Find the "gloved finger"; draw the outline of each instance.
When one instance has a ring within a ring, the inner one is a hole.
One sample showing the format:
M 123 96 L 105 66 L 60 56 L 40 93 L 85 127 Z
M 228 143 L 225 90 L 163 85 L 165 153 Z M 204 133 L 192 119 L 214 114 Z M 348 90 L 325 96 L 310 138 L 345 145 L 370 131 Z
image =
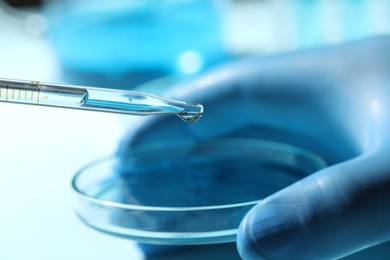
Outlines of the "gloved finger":
M 240 227 L 237 240 L 238 249 L 243 259 L 330 259 L 342 257 L 364 248 L 372 246 L 390 239 L 390 226 L 387 222 L 390 218 L 390 204 L 388 200 L 390 196 L 390 165 L 386 157 L 386 149 L 378 151 L 323 170 L 302 180 L 267 198 L 251 210 L 243 220 Z

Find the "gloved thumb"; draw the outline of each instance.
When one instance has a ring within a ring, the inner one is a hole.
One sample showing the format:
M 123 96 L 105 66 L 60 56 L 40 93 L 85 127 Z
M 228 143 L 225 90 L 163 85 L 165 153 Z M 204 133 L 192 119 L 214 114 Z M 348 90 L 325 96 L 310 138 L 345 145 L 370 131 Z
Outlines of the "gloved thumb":
M 368 155 L 364 155 L 346 162 L 327 168 L 304 179 L 265 199 L 251 210 L 243 220 L 240 226 L 237 239 L 237 245 L 240 255 L 245 259 L 321 259 L 338 258 L 380 243 L 390 239 L 390 227 L 389 223 L 390 215 L 390 167 L 385 151 Z

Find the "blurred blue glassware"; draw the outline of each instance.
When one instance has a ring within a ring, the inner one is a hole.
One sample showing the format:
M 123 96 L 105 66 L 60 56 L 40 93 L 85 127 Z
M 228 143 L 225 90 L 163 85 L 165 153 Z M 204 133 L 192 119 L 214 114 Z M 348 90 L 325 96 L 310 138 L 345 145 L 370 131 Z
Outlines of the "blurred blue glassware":
M 100 86 L 109 82 L 120 82 L 114 88 L 129 88 L 129 82 L 134 86 L 147 81 L 165 76 L 195 74 L 226 60 L 227 54 L 223 46 L 220 14 L 215 1 L 191 0 L 146 0 L 128 1 L 118 0 L 112 1 L 98 0 L 47 1 L 45 9 L 49 21 L 51 38 L 65 75 Z M 85 83 L 78 81 L 74 83 Z

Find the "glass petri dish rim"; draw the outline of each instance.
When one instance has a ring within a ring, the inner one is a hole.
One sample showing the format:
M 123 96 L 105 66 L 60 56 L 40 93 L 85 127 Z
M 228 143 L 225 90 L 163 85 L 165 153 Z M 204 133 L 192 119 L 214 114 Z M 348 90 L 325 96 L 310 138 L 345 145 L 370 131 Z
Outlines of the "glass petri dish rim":
M 286 152 L 286 153 L 298 155 L 308 158 L 317 164 L 319 170 L 326 168 L 327 164 L 322 157 L 314 153 L 299 147 L 284 143 L 260 139 L 244 138 L 217 138 L 219 139 L 203 140 L 187 140 L 165 141 L 136 146 L 132 148 L 132 153 L 137 153 L 169 145 L 170 148 L 185 147 L 192 143 L 195 144 L 204 146 L 212 144 L 213 145 L 217 145 L 221 144 L 226 145 L 247 147 L 249 146 L 264 149 L 269 149 Z M 156 211 L 183 211 L 193 211 L 212 210 L 232 208 L 242 207 L 251 205 L 255 205 L 263 199 L 249 201 L 222 205 L 220 205 L 185 207 L 164 207 L 127 204 L 105 200 L 99 199 L 96 198 L 87 194 L 78 188 L 77 183 L 78 178 L 87 169 L 105 161 L 117 158 L 118 156 L 114 154 L 95 159 L 78 170 L 72 179 L 71 186 L 76 195 L 81 198 L 92 203 L 106 207 L 110 207 L 118 209 L 129 210 Z

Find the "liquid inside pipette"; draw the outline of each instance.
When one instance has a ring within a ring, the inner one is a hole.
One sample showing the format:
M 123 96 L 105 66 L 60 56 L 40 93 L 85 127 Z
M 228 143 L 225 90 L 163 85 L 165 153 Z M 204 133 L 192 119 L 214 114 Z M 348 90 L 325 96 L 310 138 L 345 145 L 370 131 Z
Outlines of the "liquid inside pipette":
M 173 114 L 177 115 L 186 122 L 193 122 L 199 119 L 203 112 L 203 105 L 168 99 L 140 92 L 115 90 L 80 86 L 72 86 L 42 83 L 36 81 L 4 80 L 0 79 L 0 102 L 6 102 L 38 105 L 79 109 L 97 111 L 109 112 L 133 115 L 154 115 Z

